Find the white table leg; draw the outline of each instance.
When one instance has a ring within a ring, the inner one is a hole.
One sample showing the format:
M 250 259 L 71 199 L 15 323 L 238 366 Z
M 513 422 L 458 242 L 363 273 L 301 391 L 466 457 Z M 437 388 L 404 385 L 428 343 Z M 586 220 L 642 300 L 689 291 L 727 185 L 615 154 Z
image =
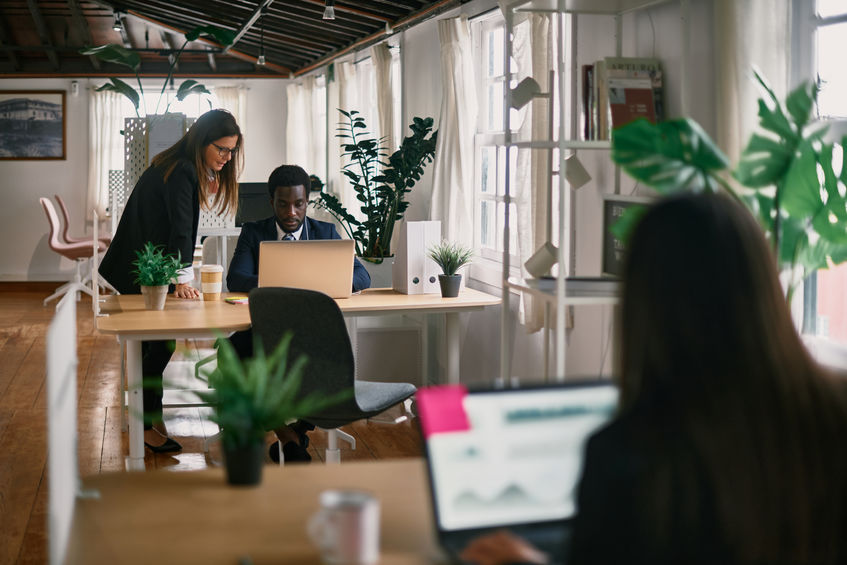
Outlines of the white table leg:
M 126 342 L 126 365 L 128 396 L 129 448 L 129 455 L 126 459 L 126 470 L 145 470 L 144 455 L 142 377 L 142 361 L 141 340 L 128 338 Z
M 357 341 L 357 321 L 356 317 L 352 316 L 350 317 L 345 317 L 345 321 L 354 357 L 354 359 L 358 359 Z M 358 374 L 358 363 L 355 363 L 355 373 Z
M 460 332 L 459 315 L 457 312 L 449 312 L 445 314 L 446 320 L 446 350 L 447 372 L 447 382 L 450 384 L 460 384 L 460 351 L 459 336 Z

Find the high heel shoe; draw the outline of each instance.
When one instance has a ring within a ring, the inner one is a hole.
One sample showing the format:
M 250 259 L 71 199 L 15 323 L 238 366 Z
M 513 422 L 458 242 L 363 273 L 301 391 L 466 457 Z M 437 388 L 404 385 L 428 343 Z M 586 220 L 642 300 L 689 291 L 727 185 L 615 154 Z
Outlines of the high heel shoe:
M 160 445 L 156 446 L 144 441 L 144 445 L 154 453 L 167 453 L 181 451 L 182 447 L 179 443 L 172 439 L 173 438 L 168 437 L 164 443 Z

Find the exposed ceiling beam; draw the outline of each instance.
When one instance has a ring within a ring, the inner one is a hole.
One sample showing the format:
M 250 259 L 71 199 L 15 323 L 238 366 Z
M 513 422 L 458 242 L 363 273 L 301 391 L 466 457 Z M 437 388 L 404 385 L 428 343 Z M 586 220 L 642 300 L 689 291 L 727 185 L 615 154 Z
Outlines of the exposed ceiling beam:
M 45 47 L 47 56 L 55 70 L 59 70 L 59 61 L 50 39 L 48 30 L 38 5 L 37 0 L 26 0 L 37 31 L 42 43 Z
M 262 15 L 264 9 L 271 5 L 274 0 L 262 0 L 244 25 L 238 31 L 231 45 L 224 50 L 227 52 L 240 40 Z
M 87 20 L 84 18 L 78 2 L 78 0 L 67 0 L 71 11 L 74 24 L 80 32 L 80 38 L 85 45 L 93 46 L 93 40 Z M 95 70 L 100 70 L 100 61 L 96 56 L 92 55 L 88 57 Z
M 0 47 L 10 44 L 10 39 L 6 29 L 5 23 L 0 16 Z M 20 63 L 15 52 L 7 49 L 6 53 L 12 66 L 15 71 L 20 71 Z

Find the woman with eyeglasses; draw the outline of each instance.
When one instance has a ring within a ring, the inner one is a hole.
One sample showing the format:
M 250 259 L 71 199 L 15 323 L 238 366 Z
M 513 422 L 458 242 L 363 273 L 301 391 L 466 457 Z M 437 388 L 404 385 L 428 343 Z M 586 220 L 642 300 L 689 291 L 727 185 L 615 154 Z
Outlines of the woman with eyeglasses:
M 180 255 L 183 267 L 174 286 L 174 296 L 183 299 L 197 299 L 201 294 L 189 284 L 193 279 L 192 263 L 201 207 L 222 215 L 235 212 L 238 200 L 238 178 L 243 162 L 241 131 L 232 114 L 220 109 L 207 112 L 198 118 L 185 135 L 175 144 L 153 158 L 152 163 L 137 182 L 127 202 L 114 237 L 99 267 L 99 274 L 122 294 L 137 294 L 141 292 L 133 274 L 136 254 L 148 242 L 161 246 L 166 254 Z M 168 436 L 162 417 L 162 374 L 170 359 L 174 348 L 174 341 L 145 341 L 142 345 L 142 374 L 145 381 L 143 396 L 145 419 L 145 445 L 154 452 L 171 452 L 181 450 L 181 446 Z

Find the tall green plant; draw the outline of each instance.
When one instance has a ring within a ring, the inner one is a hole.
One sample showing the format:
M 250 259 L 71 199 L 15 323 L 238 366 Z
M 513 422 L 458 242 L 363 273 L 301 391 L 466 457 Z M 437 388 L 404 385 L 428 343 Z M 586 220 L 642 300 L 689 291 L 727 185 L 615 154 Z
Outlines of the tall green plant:
M 763 94 L 758 103 L 759 130 L 752 135 L 732 175 L 745 190 L 736 193 L 723 177 L 729 162 L 705 132 L 691 119 L 678 119 L 654 125 L 642 119 L 615 130 L 612 137 L 612 159 L 633 177 L 664 195 L 679 190 L 710 191 L 725 190 L 745 203 L 757 217 L 772 244 L 780 268 L 790 272 L 787 297 L 789 302 L 802 276 L 821 268 L 847 261 L 847 196 L 838 188 L 847 185 L 847 168 L 839 164 L 847 138 L 843 138 L 840 145 L 822 140 L 826 130 L 815 123 L 813 110 L 817 99 L 817 85 L 804 83 L 789 93 L 783 106 L 763 76 L 753 71 Z M 625 235 L 621 224 L 616 235 Z
M 341 172 L 350 180 L 365 219 L 360 220 L 353 216 L 335 196 L 322 192 L 320 198 L 313 202 L 315 206 L 326 210 L 334 216 L 350 238 L 355 241 L 357 254 L 361 257 L 381 262 L 382 258 L 392 255 L 390 246 L 395 222 L 402 218 L 409 204 L 405 196 L 422 176 L 426 165 L 433 160 L 437 139 L 437 131 L 432 131 L 433 119 L 415 117 L 409 127 L 413 134 L 405 137 L 397 150 L 384 161 L 387 154 L 384 145 L 385 138 L 375 139 L 368 131 L 364 118 L 355 110 L 349 112 L 339 109 L 345 120 L 339 123 L 337 138 L 342 140 L 342 158 L 347 161 Z
M 138 53 L 117 44 L 107 44 L 96 47 L 81 49 L 80 54 L 94 56 L 101 60 L 129 67 L 135 74 L 138 90 L 116 77 L 110 77 L 108 82 L 95 90 L 99 91 L 112 91 L 122 94 L 131 101 L 135 109 L 136 115 L 140 117 L 139 107 L 144 97 L 144 92 L 139 73 L 141 59 Z M 168 72 L 158 97 L 154 114 L 158 114 L 158 109 L 165 91 L 180 57 L 188 43 L 196 40 L 200 37 L 210 37 L 225 47 L 231 45 L 235 38 L 235 32 L 207 25 L 197 27 L 184 34 L 185 39 L 182 45 L 170 59 L 170 64 Z M 180 102 L 191 93 L 210 93 L 206 88 L 195 80 L 189 79 L 180 84 L 176 97 Z M 163 109 L 166 114 L 170 103 Z

